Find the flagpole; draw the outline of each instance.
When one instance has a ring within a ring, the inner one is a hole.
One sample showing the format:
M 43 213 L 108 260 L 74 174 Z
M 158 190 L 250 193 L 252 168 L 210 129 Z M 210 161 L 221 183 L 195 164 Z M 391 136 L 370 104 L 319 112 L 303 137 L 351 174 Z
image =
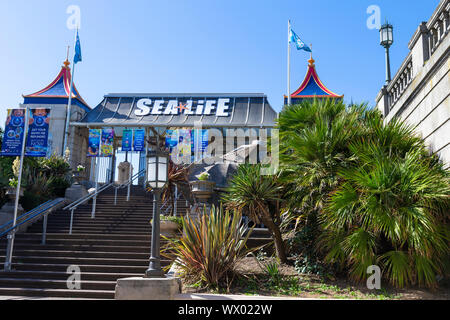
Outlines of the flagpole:
M 288 48 L 287 53 L 288 54 L 287 59 L 287 91 L 288 103 L 286 104 L 290 105 L 291 103 L 290 84 L 290 31 L 291 29 L 290 20 L 288 20 L 288 40 L 287 44 Z
M 24 129 L 22 141 L 22 146 L 20 159 L 20 163 L 18 177 L 18 181 L 16 189 L 15 201 L 13 222 L 12 228 L 16 227 L 18 210 L 21 184 L 25 151 L 26 137 L 28 132 L 29 122 L 28 108 L 25 104 L 25 115 L 24 119 L 25 119 Z M 16 230 L 12 229 L 11 233 L 8 234 L 7 239 L 8 239 L 6 252 L 6 256 L 4 268 L 5 271 L 11 271 L 12 257 L 14 243 Z
M 70 87 L 69 93 L 67 110 L 65 127 L 65 131 L 63 144 L 63 148 L 61 154 L 63 157 L 64 155 L 68 145 L 69 131 L 70 120 L 71 112 L 71 104 L 72 98 L 73 86 L 75 70 L 75 65 L 74 61 L 75 57 L 75 53 L 74 56 L 72 60 L 72 69 Z M 77 30 L 75 36 L 75 44 L 74 49 L 76 45 L 78 29 Z

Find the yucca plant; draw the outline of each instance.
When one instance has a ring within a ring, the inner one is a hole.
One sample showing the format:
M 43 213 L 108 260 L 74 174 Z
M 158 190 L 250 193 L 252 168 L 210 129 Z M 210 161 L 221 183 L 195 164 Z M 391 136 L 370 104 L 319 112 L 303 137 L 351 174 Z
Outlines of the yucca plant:
M 215 288 L 228 287 L 231 283 L 234 277 L 236 264 L 250 252 L 251 250 L 246 247 L 247 240 L 251 233 L 242 222 L 242 217 L 239 212 L 225 211 L 219 208 L 212 207 L 210 214 L 205 211 L 200 217 L 195 217 L 185 216 L 182 220 L 184 233 L 180 239 L 167 239 L 168 243 L 162 254 L 165 256 L 174 260 L 181 272 L 181 276 L 185 278 L 187 282 L 195 283 L 200 282 L 206 287 Z

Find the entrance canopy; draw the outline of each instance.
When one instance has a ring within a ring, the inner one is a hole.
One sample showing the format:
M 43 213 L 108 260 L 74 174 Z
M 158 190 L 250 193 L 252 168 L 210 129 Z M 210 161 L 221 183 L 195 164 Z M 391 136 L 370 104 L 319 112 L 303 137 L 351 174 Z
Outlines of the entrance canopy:
M 193 127 L 200 122 L 202 127 L 227 127 L 240 128 L 244 127 L 263 128 L 269 128 L 274 127 L 277 114 L 270 105 L 266 95 L 258 93 L 254 94 L 200 94 L 108 94 L 100 104 L 89 112 L 78 122 L 71 122 L 72 126 L 99 127 Z

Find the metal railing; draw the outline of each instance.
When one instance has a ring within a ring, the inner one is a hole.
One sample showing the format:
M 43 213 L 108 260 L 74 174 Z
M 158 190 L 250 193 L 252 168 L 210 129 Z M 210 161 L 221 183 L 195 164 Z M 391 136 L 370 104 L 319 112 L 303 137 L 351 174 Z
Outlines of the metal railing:
M 102 186 L 97 190 L 75 201 L 62 209 L 65 210 L 70 210 L 71 212 L 70 225 L 69 230 L 69 234 L 72 234 L 73 219 L 74 215 L 74 211 L 81 205 L 93 198 L 94 198 L 94 201 L 92 207 L 92 211 L 91 218 L 95 218 L 96 203 L 97 195 L 104 191 L 110 187 L 113 186 L 113 183 L 109 183 Z
M 47 226 L 48 218 L 48 214 L 52 212 L 56 207 L 65 202 L 65 198 L 59 198 L 52 200 L 50 200 L 42 204 L 28 212 L 18 217 L 16 221 L 12 220 L 1 226 L 0 225 L 0 230 L 7 228 L 0 233 L 0 238 L 6 235 L 8 240 L 6 251 L 5 267 L 5 271 L 10 271 L 15 234 L 19 230 L 17 229 L 26 223 L 35 221 L 42 217 L 44 218 L 41 244 L 45 246 L 46 240 Z
M 131 186 L 133 182 L 144 174 L 145 174 L 146 170 L 144 169 L 143 169 L 131 177 L 128 182 L 125 183 L 117 186 L 114 186 L 115 190 L 115 196 L 114 205 L 117 205 L 117 194 L 118 190 L 127 187 L 127 201 L 129 201 L 130 197 L 130 192 Z

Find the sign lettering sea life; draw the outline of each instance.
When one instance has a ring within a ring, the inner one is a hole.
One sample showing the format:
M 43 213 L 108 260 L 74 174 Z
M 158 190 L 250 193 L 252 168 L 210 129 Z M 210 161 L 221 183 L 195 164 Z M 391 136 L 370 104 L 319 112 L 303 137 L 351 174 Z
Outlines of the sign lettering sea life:
M 229 98 L 210 99 L 188 100 L 184 102 L 180 102 L 177 100 L 153 100 L 148 98 L 144 98 L 137 101 L 135 113 L 136 116 L 159 115 L 177 115 L 181 114 L 186 115 L 214 115 L 218 117 L 228 117 L 230 114 Z

